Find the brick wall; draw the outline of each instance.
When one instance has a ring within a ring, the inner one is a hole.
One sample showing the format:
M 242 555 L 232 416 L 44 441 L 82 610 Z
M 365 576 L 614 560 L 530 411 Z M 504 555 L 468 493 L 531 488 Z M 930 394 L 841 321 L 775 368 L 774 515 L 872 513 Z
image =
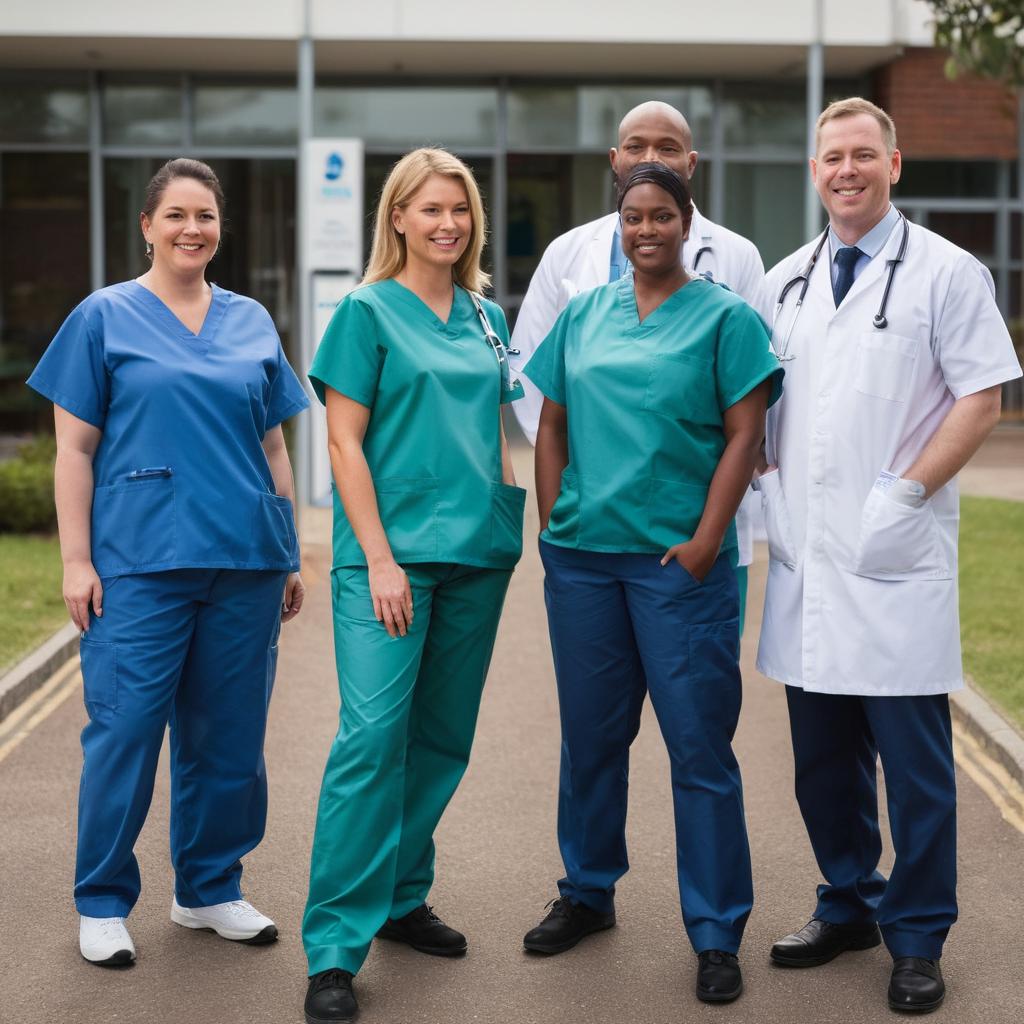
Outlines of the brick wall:
M 875 100 L 891 115 L 896 125 L 899 147 L 904 157 L 911 159 L 942 158 L 965 159 L 1015 159 L 1017 155 L 1017 101 L 1013 94 L 991 82 L 963 74 L 951 82 L 944 74 L 946 52 L 931 48 L 909 48 L 902 57 L 875 73 Z

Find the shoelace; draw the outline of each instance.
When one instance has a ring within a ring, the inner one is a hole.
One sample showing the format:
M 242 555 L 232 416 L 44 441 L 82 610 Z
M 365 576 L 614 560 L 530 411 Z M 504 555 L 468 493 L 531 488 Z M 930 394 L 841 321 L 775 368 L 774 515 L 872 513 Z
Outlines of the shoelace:
M 105 918 L 98 922 L 98 926 L 101 931 L 104 938 L 109 939 L 113 937 L 113 933 L 118 929 L 123 927 L 124 918 L 120 917 Z
M 258 917 L 263 916 L 251 904 L 243 900 L 227 902 L 225 909 L 231 914 L 236 917 Z
M 431 922 L 436 922 L 440 923 L 440 919 L 433 911 L 433 907 L 425 904 L 410 913 L 409 917 L 416 922 L 428 923 Z
M 548 917 L 567 917 L 571 916 L 572 910 L 572 905 L 570 901 L 563 897 L 556 897 L 548 902 L 543 909 L 551 908 Z
M 315 982 L 313 992 L 319 992 L 326 988 L 341 988 L 346 989 L 351 988 L 351 981 L 352 977 L 349 972 L 339 969 L 330 969 L 318 976 Z
M 729 962 L 738 960 L 735 955 L 716 950 L 710 950 L 702 952 L 700 957 L 713 965 L 717 966 Z

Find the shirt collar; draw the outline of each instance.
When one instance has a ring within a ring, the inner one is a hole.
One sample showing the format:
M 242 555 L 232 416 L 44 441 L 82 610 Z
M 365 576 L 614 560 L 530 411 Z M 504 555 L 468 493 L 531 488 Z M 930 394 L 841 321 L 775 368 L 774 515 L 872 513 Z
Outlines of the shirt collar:
M 900 214 L 891 203 L 886 213 L 877 224 L 853 244 L 866 256 L 870 259 L 877 255 L 884 246 L 891 232 L 899 221 Z M 841 241 L 830 226 L 828 231 L 830 254 L 833 260 L 838 249 L 846 247 L 846 243 Z

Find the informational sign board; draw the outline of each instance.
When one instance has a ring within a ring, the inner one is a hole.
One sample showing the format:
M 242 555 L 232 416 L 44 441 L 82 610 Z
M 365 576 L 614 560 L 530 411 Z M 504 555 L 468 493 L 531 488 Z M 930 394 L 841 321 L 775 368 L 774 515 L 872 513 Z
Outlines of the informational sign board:
M 359 274 L 363 265 L 364 169 L 364 152 L 362 139 L 317 139 L 307 141 L 304 164 L 307 176 L 306 229 L 305 233 L 306 263 L 313 273 L 324 271 L 347 271 Z
M 314 352 L 319 345 L 337 305 L 357 285 L 358 277 L 353 273 L 314 273 L 312 282 L 313 326 Z M 312 406 L 311 429 L 312 470 L 310 484 L 312 505 L 328 506 L 332 502 L 331 484 L 332 478 L 327 445 L 327 430 L 325 409 L 318 401 Z

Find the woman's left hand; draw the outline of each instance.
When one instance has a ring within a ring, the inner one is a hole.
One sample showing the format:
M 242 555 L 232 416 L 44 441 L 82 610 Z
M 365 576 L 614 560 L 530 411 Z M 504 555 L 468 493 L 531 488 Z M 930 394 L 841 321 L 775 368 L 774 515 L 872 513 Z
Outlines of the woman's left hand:
M 674 559 L 692 576 L 699 582 L 703 581 L 716 561 L 718 554 L 718 550 L 710 550 L 707 546 L 693 540 L 675 545 L 668 549 L 661 560 L 662 566 L 667 565 L 670 560 Z
M 305 587 L 298 572 L 288 574 L 283 600 L 282 623 L 287 622 L 295 617 L 301 609 L 305 594 Z

